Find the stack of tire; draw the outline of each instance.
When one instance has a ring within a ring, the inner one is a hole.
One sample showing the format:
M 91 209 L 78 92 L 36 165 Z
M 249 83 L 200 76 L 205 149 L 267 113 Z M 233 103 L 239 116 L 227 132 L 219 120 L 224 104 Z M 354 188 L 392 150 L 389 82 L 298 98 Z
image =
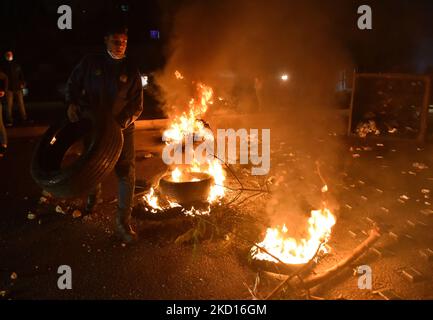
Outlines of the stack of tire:
M 102 119 L 87 118 L 71 124 L 67 119 L 55 125 L 49 127 L 36 146 L 31 163 L 31 174 L 35 182 L 44 190 L 57 197 L 67 198 L 79 196 L 89 192 L 112 171 L 119 157 L 123 144 L 123 136 L 120 127 L 110 115 Z M 73 144 L 82 139 L 87 139 L 86 148 L 76 160 L 70 165 L 62 168 L 62 161 L 67 151 Z

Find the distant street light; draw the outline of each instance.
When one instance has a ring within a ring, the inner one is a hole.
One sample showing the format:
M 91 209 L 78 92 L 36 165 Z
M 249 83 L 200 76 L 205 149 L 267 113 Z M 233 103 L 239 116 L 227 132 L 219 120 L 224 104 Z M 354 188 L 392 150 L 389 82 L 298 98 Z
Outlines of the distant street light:
M 285 74 L 281 75 L 281 80 L 284 81 L 288 81 L 289 79 L 289 75 L 288 74 Z
M 148 84 L 148 76 L 146 75 L 142 75 L 141 78 L 142 86 L 143 88 L 147 86 Z

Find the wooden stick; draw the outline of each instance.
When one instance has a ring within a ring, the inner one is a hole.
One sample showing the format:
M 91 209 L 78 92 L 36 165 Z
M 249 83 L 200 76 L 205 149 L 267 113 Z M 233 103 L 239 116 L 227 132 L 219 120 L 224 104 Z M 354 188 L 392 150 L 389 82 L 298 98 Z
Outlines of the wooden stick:
M 320 168 L 320 164 L 318 160 L 316 160 L 315 165 L 316 163 L 316 167 L 317 173 L 322 182 L 323 186 L 327 186 L 327 184 L 324 178 L 321 173 Z
M 302 285 L 302 289 L 309 289 L 314 287 L 334 277 L 346 267 L 359 258 L 363 254 L 379 239 L 381 235 L 378 229 L 376 228 L 371 230 L 368 238 L 362 243 L 357 247 L 354 250 L 351 255 L 350 255 L 331 268 L 324 272 L 318 275 L 303 280 Z
M 298 270 L 290 275 L 273 290 L 266 298 L 266 300 L 269 300 L 277 294 L 285 285 L 289 283 L 290 280 L 298 276 L 308 269 L 314 261 L 317 256 L 319 253 L 321 248 L 324 243 L 322 242 L 317 249 L 314 256 L 310 259 L 310 261 Z

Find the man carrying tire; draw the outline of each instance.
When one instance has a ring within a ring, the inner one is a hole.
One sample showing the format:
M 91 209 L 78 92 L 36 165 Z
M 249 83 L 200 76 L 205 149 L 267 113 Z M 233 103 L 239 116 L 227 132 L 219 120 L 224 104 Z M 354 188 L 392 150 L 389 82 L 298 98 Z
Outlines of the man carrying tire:
M 114 27 L 107 30 L 105 37 L 106 52 L 102 54 L 94 54 L 86 56 L 74 69 L 67 83 L 66 90 L 67 116 L 71 122 L 76 122 L 87 114 L 91 114 L 95 117 L 102 117 L 112 114 L 122 130 L 124 141 L 121 153 L 115 167 L 115 171 L 118 178 L 118 204 L 116 220 L 116 232 L 124 242 L 129 243 L 137 241 L 137 236 L 130 224 L 135 184 L 135 158 L 134 135 L 135 127 L 134 122 L 140 115 L 143 109 L 143 100 L 141 80 L 138 70 L 125 56 L 127 45 L 127 29 L 123 27 Z M 100 184 L 95 191 L 88 196 L 86 211 L 91 212 L 100 199 Z

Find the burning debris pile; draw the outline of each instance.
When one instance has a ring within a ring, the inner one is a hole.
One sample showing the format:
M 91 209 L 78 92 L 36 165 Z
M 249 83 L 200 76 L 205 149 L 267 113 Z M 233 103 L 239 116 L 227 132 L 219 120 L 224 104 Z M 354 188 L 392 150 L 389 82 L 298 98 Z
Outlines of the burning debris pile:
M 182 157 L 190 160 L 169 165 L 168 171 L 160 177 L 158 184 L 153 187 L 142 197 L 145 204 L 145 211 L 156 214 L 164 212 L 175 208 L 185 216 L 192 216 L 197 231 L 191 229 L 176 239 L 176 243 L 190 241 L 198 231 L 202 232 L 203 225 L 210 225 L 214 223 L 213 216 L 224 211 L 228 211 L 230 205 L 240 197 L 236 196 L 229 202 L 223 200 L 227 196 L 226 191 L 253 191 L 257 194 L 270 193 L 270 190 L 244 188 L 241 181 L 234 175 L 240 186 L 239 190 L 225 185 L 226 179 L 226 170 L 223 166 L 224 161 L 215 157 L 203 159 L 201 155 L 203 151 L 195 142 L 202 141 L 214 142 L 215 138 L 208 124 L 202 119 L 213 102 L 214 93 L 212 88 L 198 81 L 195 85 L 195 96 L 188 101 L 187 110 L 171 118 L 168 126 L 162 135 L 167 147 L 173 151 L 182 150 Z M 311 211 L 311 215 L 306 226 L 300 226 L 307 231 L 300 237 L 290 236 L 286 225 L 269 227 L 261 241 L 256 244 L 249 236 L 244 237 L 236 230 L 228 229 L 221 225 L 215 226 L 229 238 L 237 239 L 249 244 L 249 257 L 254 261 L 263 261 L 288 266 L 293 266 L 298 270 L 302 270 L 313 263 L 317 262 L 318 258 L 329 252 L 328 242 L 331 236 L 332 229 L 336 223 L 336 217 L 323 201 L 321 208 Z M 329 190 L 317 167 L 319 176 L 323 182 L 321 191 L 324 196 Z M 344 262 L 329 272 L 330 277 L 348 264 Z M 354 253 L 347 261 L 351 261 L 365 251 L 363 247 Z M 185 77 L 180 73 L 176 71 L 175 76 L 178 81 L 184 81 Z M 367 131 L 378 132 L 374 120 Z M 376 232 L 369 240 L 367 247 L 379 237 Z M 311 283 L 320 282 L 319 278 L 311 278 Z M 233 173 L 231 168 L 227 165 L 227 170 Z M 327 279 L 329 275 L 320 275 Z M 208 217 L 211 212 L 216 213 Z
M 216 204 L 224 197 L 225 191 L 224 187 L 225 173 L 220 160 L 215 157 L 203 159 L 202 152 L 199 148 L 194 148 L 194 143 L 200 141 L 214 142 L 214 136 L 208 124 L 202 118 L 208 109 L 213 103 L 213 92 L 212 88 L 202 83 L 196 83 L 196 96 L 189 101 L 187 111 L 171 119 L 169 127 L 163 133 L 163 139 L 170 150 L 182 150 L 182 157 L 188 160 L 185 164 L 173 165 L 169 168 L 169 172 L 160 179 L 158 186 L 152 187 L 148 193 L 144 195 L 144 200 L 149 210 L 153 213 L 176 207 L 182 208 L 182 212 L 187 215 L 196 215 L 209 214 L 211 204 Z M 207 207 L 203 210 L 188 206 L 195 202 L 207 203 Z M 179 80 L 183 80 L 184 76 L 177 70 L 174 77 Z M 190 189 L 191 193 L 189 198 L 181 195 L 189 192 Z
M 326 282 L 339 274 L 370 249 L 373 244 L 382 236 L 376 225 L 370 232 L 369 236 L 349 254 L 343 259 L 326 269 L 319 267 L 320 271 L 315 271 L 319 264 L 331 250 L 328 244 L 337 219 L 326 203 L 332 201 L 329 194 L 329 188 L 320 171 L 319 163 L 316 161 L 318 175 L 323 184 L 317 190 L 321 191 L 322 204 L 320 209 L 312 210 L 306 226 L 298 224 L 297 229 L 308 229 L 303 234 L 295 237 L 289 233 L 289 229 L 286 225 L 268 228 L 261 241 L 252 245 L 249 250 L 251 267 L 256 270 L 258 279 L 262 278 L 272 281 L 278 281 L 278 285 L 269 292 L 269 281 L 262 288 L 266 294 L 258 293 L 258 283 L 252 288 L 246 285 L 253 299 L 275 299 L 285 289 L 285 297 L 299 298 L 307 296 L 308 299 L 314 299 L 310 294 L 310 290 Z M 329 265 L 329 261 L 325 265 Z M 287 219 L 284 220 L 289 223 Z
M 376 122 L 372 120 L 370 120 L 366 122 L 362 122 L 358 123 L 356 130 L 356 132 L 359 137 L 364 138 L 368 136 L 369 134 L 380 135 L 381 131 L 377 129 Z
M 331 230 L 336 222 L 336 219 L 329 209 L 325 208 L 321 210 L 313 210 L 308 221 L 309 226 L 308 231 L 309 238 L 298 240 L 294 238 L 288 237 L 287 232 L 288 230 L 285 224 L 281 229 L 277 228 L 267 228 L 265 239 L 256 246 L 251 249 L 251 254 L 254 259 L 271 261 L 276 263 L 279 262 L 273 256 L 277 257 L 284 263 L 289 264 L 304 264 L 310 261 L 315 255 L 318 249 L 320 253 L 327 253 L 326 244 L 331 234 Z M 264 253 L 260 248 L 267 249 Z M 272 253 L 272 257 L 267 252 Z

